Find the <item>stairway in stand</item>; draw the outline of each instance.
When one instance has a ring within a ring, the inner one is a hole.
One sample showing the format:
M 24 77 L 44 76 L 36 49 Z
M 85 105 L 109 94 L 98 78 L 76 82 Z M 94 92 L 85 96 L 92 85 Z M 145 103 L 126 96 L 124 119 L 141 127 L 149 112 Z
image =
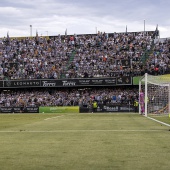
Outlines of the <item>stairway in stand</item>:
M 64 68 L 64 71 L 61 76 L 62 79 L 66 78 L 65 73 L 66 75 L 66 73 L 69 69 L 69 65 L 73 62 L 76 52 L 77 51 L 72 51 L 70 55 L 69 59 Z

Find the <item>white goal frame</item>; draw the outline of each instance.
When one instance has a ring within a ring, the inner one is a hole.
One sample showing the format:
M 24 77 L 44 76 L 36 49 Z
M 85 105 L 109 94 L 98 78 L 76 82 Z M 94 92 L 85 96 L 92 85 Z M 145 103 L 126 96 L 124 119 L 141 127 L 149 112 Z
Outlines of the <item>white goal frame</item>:
M 147 98 L 148 94 L 148 84 L 165 87 L 167 87 L 167 91 L 168 93 L 167 95 L 168 99 L 167 99 L 168 101 L 167 106 L 168 111 L 167 115 L 168 114 L 170 113 L 170 76 L 165 76 L 167 75 L 161 76 L 153 76 L 146 73 L 145 74 L 144 76 L 140 78 L 139 83 L 139 99 L 140 101 L 140 92 L 142 88 L 142 86 L 144 86 L 143 91 L 144 89 L 144 108 L 145 106 L 144 112 L 144 116 L 148 116 L 148 96 Z M 140 115 L 141 113 L 141 106 L 139 101 L 139 113 Z

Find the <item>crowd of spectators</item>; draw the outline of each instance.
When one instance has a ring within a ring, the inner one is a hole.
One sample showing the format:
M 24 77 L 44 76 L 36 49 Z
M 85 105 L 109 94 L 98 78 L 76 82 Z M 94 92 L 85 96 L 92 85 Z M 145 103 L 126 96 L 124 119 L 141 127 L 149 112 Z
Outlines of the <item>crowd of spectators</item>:
M 108 36 L 108 35 L 104 33 L 100 33 L 96 35 L 90 35 L 84 36 L 86 35 L 75 36 L 75 42 L 73 41 L 76 46 L 76 53 L 73 62 L 70 63 L 69 68 L 66 74 L 66 78 L 71 78 L 78 77 L 76 78 L 89 77 L 112 77 L 119 76 L 140 75 L 145 72 L 141 58 L 145 53 L 145 51 L 150 51 L 152 44 L 153 39 L 152 38 L 152 34 L 148 34 L 146 35 L 141 32 L 136 33 L 115 33 Z
M 170 72 L 170 42 L 167 38 L 165 41 L 154 41 L 154 32 L 148 32 L 144 34 L 144 32 L 128 33 L 118 33 L 108 34 L 99 32 L 98 34 L 90 35 L 70 35 L 50 37 L 40 37 L 37 35 L 36 37 L 16 38 L 6 38 L 0 39 L 0 79 L 3 80 L 38 79 L 52 79 L 75 78 L 115 77 L 126 76 L 138 76 L 142 75 L 146 72 L 153 75 L 165 74 Z M 56 89 L 52 88 L 44 89 L 24 89 L 0 91 L 0 107 L 6 107 L 13 106 L 17 107 L 40 106 L 64 106 L 91 105 L 92 101 L 96 100 L 99 103 L 119 103 L 132 104 L 136 98 L 138 100 L 138 88 L 134 87 L 123 88 L 121 87 L 86 88 L 80 89 L 81 88 Z
M 154 75 L 162 75 L 168 73 L 170 73 L 170 44 L 170 40 L 166 39 L 161 41 L 157 40 L 154 44 L 152 52 L 149 56 L 146 63 L 146 68 L 148 73 Z
M 67 41 L 66 40 L 62 40 L 60 35 L 55 40 L 53 39 L 48 39 L 45 37 L 41 37 L 35 36 L 37 37 L 27 38 L 20 38 L 6 39 L 0 43 L 0 72 L 1 78 L 14 79 L 59 79 L 62 74 L 63 70 L 66 66 L 68 60 L 73 50 L 73 47 L 68 45 Z
M 129 88 L 117 87 L 107 88 L 101 87 L 103 88 L 85 88 L 79 89 L 75 88 L 65 89 L 32 89 L 24 89 L 22 90 L 20 89 L 0 91 L 0 107 L 18 107 L 49 106 L 74 106 L 87 105 L 85 106 L 91 105 L 91 103 L 95 100 L 99 103 L 107 104 L 112 103 L 120 103 L 129 104 L 129 101 L 132 105 L 134 101 L 134 99 L 138 98 L 138 88 L 133 88 L 129 86 Z
M 158 64 L 160 68 L 158 74 L 163 74 L 169 71 L 169 42 L 165 40 L 165 43 L 159 43 L 153 44 L 154 39 L 153 36 L 154 32 L 148 32 L 144 34 L 143 32 L 129 33 L 118 33 L 108 34 L 99 32 L 98 34 L 88 35 L 56 36 L 48 38 L 39 36 L 22 38 L 5 38 L 0 40 L 0 75 L 1 79 L 55 79 L 66 78 L 99 77 L 132 76 L 142 75 L 147 71 L 153 73 L 152 69 L 157 70 Z M 146 63 L 142 60 L 146 54 L 150 56 L 149 57 Z

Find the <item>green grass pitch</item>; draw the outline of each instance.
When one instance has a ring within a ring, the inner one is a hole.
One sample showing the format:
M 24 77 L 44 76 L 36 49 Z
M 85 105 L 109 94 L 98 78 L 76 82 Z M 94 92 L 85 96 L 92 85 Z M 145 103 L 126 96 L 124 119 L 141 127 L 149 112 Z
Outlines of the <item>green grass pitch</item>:
M 65 113 L 63 114 L 0 114 L 0 169 L 5 170 L 159 170 L 169 170 L 170 166 L 170 127 L 163 125 L 138 114 L 126 114 L 122 113 L 116 114 L 100 114 L 83 114 Z M 155 117 L 159 120 L 170 124 L 170 119 L 168 115 L 165 117 Z

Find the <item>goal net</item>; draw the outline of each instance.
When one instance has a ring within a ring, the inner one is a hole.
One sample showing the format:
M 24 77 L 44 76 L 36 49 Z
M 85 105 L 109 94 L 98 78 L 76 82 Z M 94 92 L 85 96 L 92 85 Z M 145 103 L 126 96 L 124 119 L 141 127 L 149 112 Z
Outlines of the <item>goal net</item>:
M 149 115 L 147 114 L 169 114 L 170 112 L 170 106 L 169 102 L 170 98 L 170 76 L 164 75 L 160 76 L 156 76 L 148 75 L 146 72 L 145 76 L 142 77 L 139 82 L 139 113 L 144 115 L 147 116 Z

